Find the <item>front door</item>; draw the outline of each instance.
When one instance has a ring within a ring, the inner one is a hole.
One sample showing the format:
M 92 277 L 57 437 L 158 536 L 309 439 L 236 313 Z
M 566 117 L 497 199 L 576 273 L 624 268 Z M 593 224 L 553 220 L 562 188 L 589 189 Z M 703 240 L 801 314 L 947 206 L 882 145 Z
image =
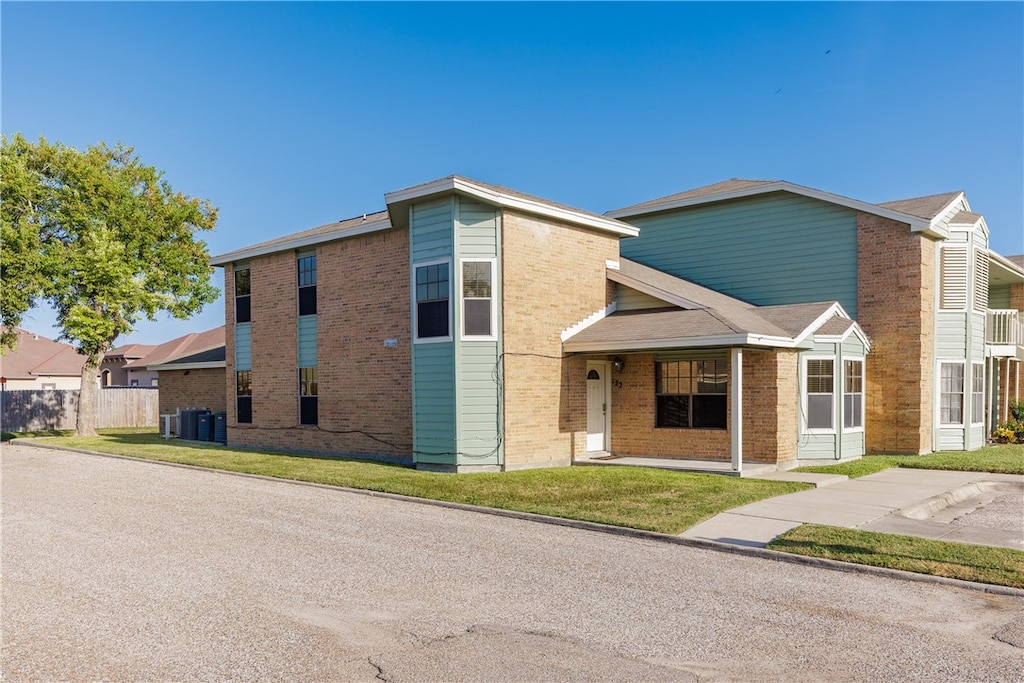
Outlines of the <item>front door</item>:
M 591 452 L 608 451 L 607 432 L 609 402 L 608 389 L 608 364 L 603 362 L 587 362 L 587 428 L 586 451 Z

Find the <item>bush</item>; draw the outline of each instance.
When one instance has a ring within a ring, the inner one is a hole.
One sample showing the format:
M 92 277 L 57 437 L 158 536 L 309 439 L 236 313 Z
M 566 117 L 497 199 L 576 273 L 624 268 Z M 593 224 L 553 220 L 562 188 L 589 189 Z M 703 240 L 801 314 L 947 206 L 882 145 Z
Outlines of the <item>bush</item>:
M 1024 420 L 1011 419 L 1001 424 L 993 431 L 992 436 L 995 441 L 999 443 L 1024 443 Z
M 1009 403 L 1009 409 L 1012 421 L 1019 423 L 1024 423 L 1024 400 L 1017 400 L 1011 399 Z

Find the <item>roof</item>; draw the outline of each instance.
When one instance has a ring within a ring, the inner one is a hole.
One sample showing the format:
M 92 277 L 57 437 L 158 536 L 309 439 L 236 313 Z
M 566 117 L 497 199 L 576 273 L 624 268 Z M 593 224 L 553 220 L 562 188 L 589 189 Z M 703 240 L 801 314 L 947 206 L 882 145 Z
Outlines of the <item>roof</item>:
M 608 279 L 666 301 L 665 308 L 659 308 L 614 312 L 577 331 L 564 341 L 565 351 L 618 351 L 722 345 L 746 345 L 772 347 L 796 347 L 835 316 L 849 322 L 837 334 L 844 334 L 854 324 L 836 301 L 772 306 L 757 306 L 629 260 L 621 258 L 618 269 L 608 269 Z M 828 330 L 839 329 L 841 324 L 833 323 Z
M 930 220 L 939 216 L 956 200 L 963 195 L 962 191 L 944 193 L 881 203 L 877 205 L 911 215 Z
M 386 210 L 338 221 L 266 241 L 211 257 L 211 265 L 220 266 L 258 256 L 287 250 L 298 249 L 322 243 L 388 229 L 392 227 Z
M 1015 255 L 1013 256 L 1009 256 L 1005 257 L 1010 261 L 1014 263 L 1024 269 L 1024 255 Z
M 617 218 L 632 218 L 653 213 L 777 192 L 786 192 L 816 199 L 862 212 L 894 220 L 909 225 L 912 231 L 924 233 L 936 237 L 947 237 L 948 233 L 947 227 L 938 223 L 936 216 L 927 216 L 911 213 L 907 209 L 922 210 L 916 202 L 925 200 L 906 200 L 883 205 L 866 202 L 781 180 L 755 180 L 734 178 L 732 179 L 607 212 L 605 215 Z
M 586 228 L 599 230 L 623 236 L 637 236 L 638 230 L 635 226 L 604 215 L 590 212 L 501 186 L 487 183 L 457 175 L 452 175 L 385 194 L 392 222 L 396 226 L 407 226 L 408 218 L 407 206 L 414 200 L 420 200 L 453 192 L 474 198 L 489 204 L 555 219 Z
M 113 348 L 104 355 L 104 358 L 113 358 L 118 357 L 126 359 L 137 359 L 143 357 L 155 349 L 157 345 L 147 344 L 138 344 L 132 343 Z
M 68 344 L 50 339 L 21 328 L 15 328 L 18 338 L 17 346 L 0 358 L 0 374 L 11 379 L 34 379 L 41 376 L 80 376 L 85 362 L 85 356 L 78 354 L 74 347 Z
M 191 333 L 171 340 L 155 347 L 152 352 L 143 358 L 134 361 L 126 365 L 125 369 L 151 369 L 155 366 L 168 364 L 182 358 L 225 347 L 225 325 L 213 329 L 198 333 Z M 220 361 L 225 360 L 222 354 Z

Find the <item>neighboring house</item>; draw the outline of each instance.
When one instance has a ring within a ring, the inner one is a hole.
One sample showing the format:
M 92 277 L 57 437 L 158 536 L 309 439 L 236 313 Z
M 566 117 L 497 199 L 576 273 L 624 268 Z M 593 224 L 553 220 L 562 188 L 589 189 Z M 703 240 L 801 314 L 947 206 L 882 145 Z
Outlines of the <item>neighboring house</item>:
M 49 339 L 20 328 L 15 328 L 18 335 L 18 341 L 15 349 L 4 351 L 5 355 L 0 356 L 0 376 L 5 377 L 4 390 L 29 390 L 62 389 L 79 390 L 81 386 L 81 375 L 85 360 L 71 345 Z
M 425 469 L 472 471 L 559 465 L 602 454 L 731 460 L 735 471 L 747 460 L 790 468 L 800 460 L 853 458 L 865 453 L 866 401 L 876 341 L 856 320 L 857 297 L 812 286 L 798 299 L 766 300 L 685 271 L 649 261 L 627 245 L 646 245 L 644 227 L 455 175 L 385 195 L 388 210 L 326 225 L 213 257 L 225 269 L 228 444 L 338 453 L 403 460 Z M 740 239 L 705 256 L 730 267 L 743 261 L 759 270 L 766 253 L 747 248 Z M 895 325 L 907 324 L 898 310 Z
M 867 452 L 919 453 L 979 448 L 997 422 L 1006 418 L 1012 398 L 1020 396 L 1020 364 L 1024 357 L 1024 269 L 1020 257 L 1008 260 L 988 248 L 988 228 L 982 215 L 972 212 L 963 191 L 874 205 L 787 182 L 734 179 L 610 212 L 606 215 L 628 222 L 641 230 L 638 237 L 622 241 L 621 255 L 759 306 L 787 305 L 820 300 L 836 300 L 863 329 L 871 343 L 862 385 L 855 383 L 854 404 L 862 391 L 865 401 L 863 421 Z M 800 457 L 817 449 L 821 435 L 842 436 L 838 420 L 825 429 L 814 418 L 815 386 L 837 402 L 850 402 L 846 371 L 833 364 L 830 374 L 816 359 L 817 352 L 802 352 L 799 371 L 801 421 L 798 435 Z
M 174 414 L 179 409 L 199 408 L 217 412 L 226 410 L 225 377 L 225 327 L 221 326 L 201 333 L 191 333 L 156 346 L 144 357 L 127 365 L 126 370 L 150 373 L 159 379 L 159 411 L 161 415 Z
M 103 356 L 99 368 L 100 387 L 112 387 L 137 386 L 148 387 L 157 385 L 157 377 L 155 373 L 147 371 L 144 366 L 140 366 L 134 363 L 144 358 L 155 349 L 157 345 L 139 344 L 126 344 L 110 350 Z

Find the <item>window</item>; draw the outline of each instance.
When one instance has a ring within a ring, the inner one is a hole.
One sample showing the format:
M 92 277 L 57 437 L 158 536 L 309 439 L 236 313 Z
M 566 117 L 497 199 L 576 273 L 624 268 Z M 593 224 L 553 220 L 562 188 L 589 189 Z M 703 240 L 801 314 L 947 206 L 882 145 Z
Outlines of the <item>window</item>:
M 462 262 L 463 316 L 463 335 L 467 337 L 489 337 L 493 336 L 492 323 L 492 263 L 487 261 Z
M 317 265 L 316 254 L 297 257 L 298 315 L 311 315 L 317 313 Z
M 728 365 L 725 359 L 707 360 L 665 361 L 656 363 L 656 426 L 668 428 L 708 428 L 725 429 L 727 420 L 726 397 L 728 377 Z
M 964 363 L 942 363 L 940 374 L 940 424 L 959 425 L 963 424 L 964 384 Z
M 56 390 L 56 384 L 54 383 L 42 383 L 41 387 L 43 391 L 44 390 Z
M 834 409 L 834 388 L 833 359 L 808 359 L 806 377 L 806 420 L 808 429 L 819 429 L 830 430 L 834 428 L 833 417 Z
M 305 367 L 299 369 L 300 422 L 303 425 L 318 425 L 318 373 L 316 367 Z
M 447 262 L 417 267 L 415 271 L 416 323 L 416 339 L 445 338 L 450 337 L 449 316 L 449 267 Z
M 136 387 L 140 386 L 139 379 L 131 379 L 130 382 L 130 386 L 132 387 Z
M 150 386 L 153 387 L 158 387 L 159 383 L 159 382 L 158 378 L 152 378 L 150 382 Z
M 984 365 L 981 363 L 972 363 L 972 370 L 971 414 L 971 424 L 980 424 L 984 422 Z
M 251 370 L 236 371 L 236 391 L 237 423 L 252 423 L 252 399 L 251 376 Z
M 845 429 L 863 428 L 863 360 L 844 360 L 843 419 Z
M 235 284 L 235 323 L 251 322 L 250 289 L 250 271 L 247 265 L 235 270 L 234 274 Z

